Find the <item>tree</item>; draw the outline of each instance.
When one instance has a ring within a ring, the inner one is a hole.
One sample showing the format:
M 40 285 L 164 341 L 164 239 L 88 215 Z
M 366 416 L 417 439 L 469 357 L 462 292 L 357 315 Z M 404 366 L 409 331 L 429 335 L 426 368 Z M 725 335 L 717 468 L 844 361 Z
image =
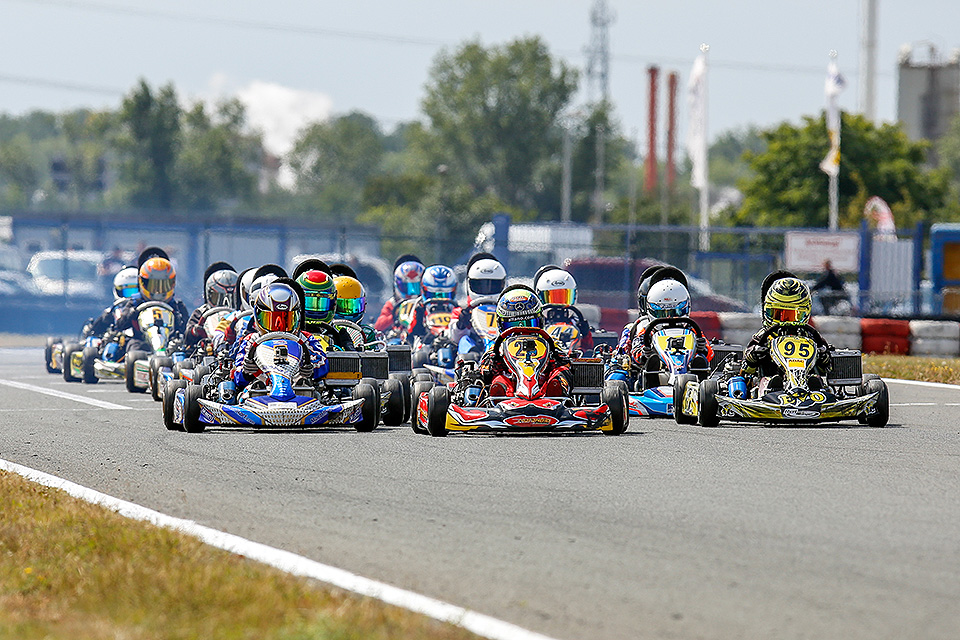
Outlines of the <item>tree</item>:
M 40 183 L 40 173 L 34 163 L 30 150 L 30 142 L 25 134 L 21 134 L 8 141 L 0 142 L 0 201 L 9 206 L 22 207 L 27 206 L 33 193 L 38 187 Z
M 890 204 L 901 226 L 943 217 L 947 183 L 947 171 L 924 168 L 926 143 L 912 143 L 898 125 L 884 124 L 878 127 L 859 115 L 843 114 L 841 127 L 842 151 L 839 185 L 841 226 L 852 227 L 859 225 L 866 200 L 873 195 L 880 196 Z M 828 222 L 828 176 L 818 168 L 828 149 L 825 120 L 821 118 L 805 117 L 801 126 L 784 123 L 760 134 L 767 145 L 766 151 L 746 154 L 753 175 L 741 181 L 740 186 L 745 196 L 742 208 L 733 214 L 730 221 L 737 225 L 826 227 Z
M 124 158 L 121 165 L 121 180 L 131 203 L 140 207 L 170 209 L 174 203 L 175 193 L 175 164 L 180 145 L 181 111 L 173 85 L 169 84 L 154 93 L 145 81 L 141 80 L 137 88 L 124 98 L 119 117 L 124 129 L 124 134 L 117 143 Z
M 309 195 L 312 208 L 321 213 L 348 214 L 351 218 L 360 212 L 362 192 L 368 178 L 377 171 L 385 151 L 383 136 L 376 121 L 362 113 L 354 112 L 326 122 L 312 124 L 301 133 L 289 157 L 289 162 L 297 177 L 296 192 Z
M 553 60 L 544 42 L 538 36 L 514 41 L 504 46 L 485 48 L 478 42 L 468 43 L 451 54 L 441 53 L 433 64 L 422 106 L 430 121 L 430 130 L 436 137 L 438 156 L 435 162 L 445 164 L 477 194 L 489 193 L 506 202 L 522 208 L 532 208 L 536 191 L 534 176 L 538 165 L 561 148 L 557 118 L 567 106 L 577 86 L 577 73 L 561 61 Z

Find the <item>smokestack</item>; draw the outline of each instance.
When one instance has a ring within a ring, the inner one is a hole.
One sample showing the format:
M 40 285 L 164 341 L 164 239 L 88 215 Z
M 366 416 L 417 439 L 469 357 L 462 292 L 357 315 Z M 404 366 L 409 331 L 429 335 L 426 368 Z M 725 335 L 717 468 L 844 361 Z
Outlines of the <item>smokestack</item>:
M 646 160 L 645 183 L 645 192 L 648 196 L 653 195 L 656 191 L 658 179 L 658 169 L 656 145 L 657 115 L 657 86 L 659 67 L 655 65 L 648 67 L 649 83 L 648 142 L 648 151 Z
M 668 78 L 668 117 L 667 132 L 666 169 L 667 173 L 666 180 L 666 185 L 668 194 L 672 195 L 674 191 L 675 180 L 676 176 L 675 157 L 676 135 L 676 101 L 678 81 L 678 73 L 674 71 L 669 73 Z

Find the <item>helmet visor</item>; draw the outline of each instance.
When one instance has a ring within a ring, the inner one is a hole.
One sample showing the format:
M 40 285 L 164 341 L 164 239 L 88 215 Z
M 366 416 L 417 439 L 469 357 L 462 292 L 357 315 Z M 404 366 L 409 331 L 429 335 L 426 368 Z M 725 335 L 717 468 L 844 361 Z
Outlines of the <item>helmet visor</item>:
M 266 332 L 292 332 L 296 327 L 299 320 L 299 314 L 297 310 L 281 310 L 255 309 L 257 325 Z
M 406 282 L 396 283 L 398 293 L 402 298 L 407 299 L 420 295 L 421 285 L 419 281 L 415 282 Z
M 477 295 L 484 296 L 499 294 L 503 289 L 505 283 L 503 279 L 468 279 L 470 291 Z
M 793 308 L 783 308 L 774 307 L 765 309 L 764 313 L 769 320 L 779 323 L 801 323 L 807 319 L 803 316 L 807 315 L 799 309 Z
M 555 289 L 551 290 L 541 290 L 541 298 L 544 304 L 551 304 L 558 305 L 571 306 L 575 303 L 576 291 L 573 289 Z
M 175 284 L 174 280 L 169 278 L 159 279 L 151 279 L 141 279 L 142 288 L 147 298 L 155 301 L 168 300 L 173 296 Z
M 337 314 L 344 317 L 357 317 L 363 314 L 365 307 L 365 298 L 338 298 L 336 306 Z
M 130 284 L 115 288 L 116 289 L 118 296 L 122 298 L 131 298 L 139 293 L 139 286 L 136 284 Z
M 527 318 L 510 320 L 502 319 L 499 324 L 501 332 L 511 328 L 518 327 L 537 328 L 541 327 L 541 322 L 538 316 Z
M 454 291 L 428 291 L 424 290 L 423 295 L 424 299 L 429 300 L 452 300 L 454 297 Z

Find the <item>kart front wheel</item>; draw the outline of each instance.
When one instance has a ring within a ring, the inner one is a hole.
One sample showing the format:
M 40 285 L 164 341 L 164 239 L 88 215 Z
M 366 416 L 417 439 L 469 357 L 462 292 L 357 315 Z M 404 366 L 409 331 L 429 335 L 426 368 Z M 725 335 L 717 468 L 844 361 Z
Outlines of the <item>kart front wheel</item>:
M 200 421 L 201 408 L 199 402 L 202 390 L 201 386 L 197 384 L 189 384 L 184 391 L 183 426 L 186 432 L 193 433 L 202 433 L 205 429 L 206 425 Z
M 434 386 L 429 392 L 428 396 L 427 429 L 430 435 L 436 437 L 445 437 L 447 434 L 446 423 L 450 400 L 450 396 L 449 389 L 445 386 Z
M 362 399 L 363 403 L 361 407 L 361 420 L 353 425 L 357 432 L 371 432 L 377 427 L 380 417 L 380 410 L 379 395 L 376 388 L 372 385 L 365 382 L 361 382 L 354 387 L 352 393 L 353 399 Z
M 411 387 L 412 382 L 409 374 L 403 373 L 390 373 L 388 377 L 397 379 L 401 384 L 404 401 L 404 414 L 402 422 L 405 422 L 410 419 L 411 411 L 410 401 Z
M 149 375 L 151 396 L 155 401 L 161 401 L 160 389 L 163 382 L 160 375 L 161 368 L 172 368 L 173 364 L 172 358 L 168 356 L 155 356 L 150 359 Z
M 625 386 L 619 381 L 607 381 L 604 386 L 601 392 L 601 403 L 605 404 L 609 407 L 612 424 L 611 430 L 602 432 L 608 435 L 620 435 L 626 431 L 629 425 L 628 399 L 627 398 L 628 394 Z
M 176 398 L 176 393 L 178 389 L 186 389 L 188 383 L 184 380 L 171 380 L 166 382 L 166 386 L 162 400 L 162 407 L 163 421 L 166 428 L 171 431 L 184 431 L 183 426 L 174 422 L 174 406 Z
M 125 363 L 125 380 L 127 392 L 136 393 L 143 393 L 147 389 L 140 389 L 135 384 L 135 363 L 140 360 L 146 360 L 149 354 L 144 351 L 132 351 L 126 354 Z
M 74 352 L 80 350 L 80 345 L 73 343 L 69 343 L 63 347 L 63 360 L 62 371 L 63 379 L 67 382 L 78 382 L 80 379 L 74 376 L 72 370 L 72 357 Z
M 98 351 L 96 347 L 88 346 L 83 349 L 82 358 L 82 373 L 83 371 L 82 381 L 87 384 L 94 384 L 98 382 L 94 366 Z
M 676 377 L 674 381 L 673 392 L 673 412 L 676 423 L 694 425 L 697 421 L 696 417 L 685 414 L 683 410 L 683 401 L 688 382 L 698 382 L 698 377 L 694 374 L 683 374 Z
M 432 381 L 418 381 L 413 384 L 411 396 L 411 410 L 410 423 L 412 428 L 415 433 L 425 435 L 429 433 L 419 421 L 419 406 L 422 393 L 429 393 L 433 386 Z
M 46 338 L 46 344 L 44 353 L 46 369 L 48 373 L 57 373 L 61 371 L 55 367 L 53 363 L 53 355 L 54 345 L 62 343 L 61 338 L 51 337 Z
M 865 422 L 871 427 L 884 427 L 888 423 L 889 417 L 889 396 L 887 386 L 880 378 L 866 380 L 864 387 L 867 393 L 879 392 L 875 407 L 875 413 L 868 415 Z
M 406 404 L 404 400 L 403 388 L 401 382 L 394 378 L 389 378 L 383 382 L 383 390 L 389 392 L 389 396 L 382 416 L 383 424 L 387 426 L 396 426 L 401 425 L 404 421 L 406 410 Z
M 699 421 L 701 426 L 711 428 L 719 426 L 719 404 L 717 400 L 717 396 L 719 392 L 719 384 L 717 380 L 713 378 L 707 378 L 700 383 L 699 392 Z

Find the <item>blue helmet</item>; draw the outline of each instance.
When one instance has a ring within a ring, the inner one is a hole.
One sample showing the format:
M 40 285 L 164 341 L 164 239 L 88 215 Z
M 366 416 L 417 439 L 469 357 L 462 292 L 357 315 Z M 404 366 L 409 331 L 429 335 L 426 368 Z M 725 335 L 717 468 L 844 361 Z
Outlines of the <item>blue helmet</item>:
M 396 267 L 394 273 L 394 285 L 397 296 L 401 299 L 409 299 L 420 295 L 421 279 L 424 272 L 424 266 L 421 262 L 411 260 L 403 262 Z
M 422 275 L 421 284 L 421 295 L 424 301 L 441 300 L 451 300 L 455 297 L 457 285 L 457 280 L 453 270 L 449 267 L 437 264 L 426 268 Z
M 504 290 L 498 300 L 495 312 L 498 326 L 501 332 L 514 327 L 542 327 L 542 304 L 540 299 L 532 289 L 523 285 L 514 285 Z

